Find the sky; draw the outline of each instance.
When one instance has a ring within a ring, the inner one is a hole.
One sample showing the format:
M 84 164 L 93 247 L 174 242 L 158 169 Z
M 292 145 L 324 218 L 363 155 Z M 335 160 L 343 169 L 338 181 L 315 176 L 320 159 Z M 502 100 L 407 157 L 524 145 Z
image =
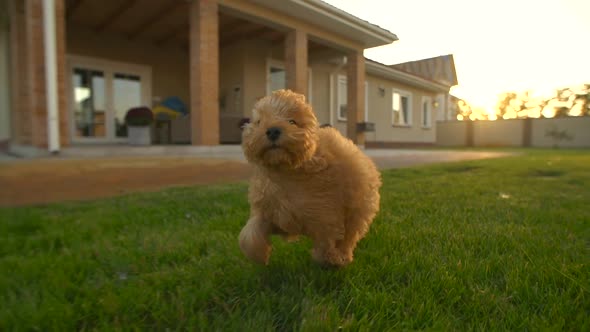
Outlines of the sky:
M 547 94 L 556 88 L 586 83 L 590 83 L 590 0 L 404 0 L 323 0 L 332 5 L 397 34 L 399 40 L 389 45 L 365 50 L 365 57 L 386 64 L 392 64 L 453 53 L 459 85 L 451 90 L 452 94 L 467 101 L 474 106 L 488 108 L 496 103 L 498 94 L 508 91 L 519 91 L 530 90 L 539 95 Z

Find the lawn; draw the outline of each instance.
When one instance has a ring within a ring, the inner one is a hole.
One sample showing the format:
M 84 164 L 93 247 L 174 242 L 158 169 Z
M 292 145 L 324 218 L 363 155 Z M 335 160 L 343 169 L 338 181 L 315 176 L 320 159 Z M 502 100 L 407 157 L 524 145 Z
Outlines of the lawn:
M 309 257 L 310 243 L 305 240 L 290 245 L 274 238 L 274 252 L 268 267 L 253 265 L 242 256 L 237 245 L 238 234 L 248 215 L 247 184 L 180 188 L 95 201 L 0 209 L 0 330 L 85 330 L 113 328 L 254 331 L 273 330 L 332 331 L 340 329 L 373 331 L 419 329 L 452 330 L 590 330 L 590 152 L 558 151 L 527 151 L 521 156 L 384 171 L 381 210 L 366 238 L 359 245 L 354 263 L 341 270 L 318 268 Z

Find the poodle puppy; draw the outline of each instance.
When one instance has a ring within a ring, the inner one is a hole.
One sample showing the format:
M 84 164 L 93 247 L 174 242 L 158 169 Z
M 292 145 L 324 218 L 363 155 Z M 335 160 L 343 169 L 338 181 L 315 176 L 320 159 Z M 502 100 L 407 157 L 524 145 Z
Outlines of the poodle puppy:
M 252 121 L 244 127 L 242 148 L 249 163 L 255 166 L 249 189 L 250 217 L 239 236 L 240 247 L 245 256 L 258 263 L 267 264 L 271 253 L 271 235 L 276 234 L 290 240 L 302 235 L 310 237 L 313 243 L 312 258 L 320 264 L 339 267 L 351 263 L 357 242 L 365 236 L 379 208 L 381 179 L 380 174 L 373 162 L 353 143 L 332 127 L 320 128 L 311 107 L 305 100 L 304 96 L 288 90 L 279 90 L 257 102 L 254 107 Z

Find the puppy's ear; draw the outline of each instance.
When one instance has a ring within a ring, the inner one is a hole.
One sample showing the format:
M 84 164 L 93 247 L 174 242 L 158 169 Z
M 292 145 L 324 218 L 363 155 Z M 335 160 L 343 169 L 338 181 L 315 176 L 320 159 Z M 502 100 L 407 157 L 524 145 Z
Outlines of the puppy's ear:
M 238 126 L 241 130 L 243 130 L 245 126 L 249 124 L 251 122 L 250 118 L 243 118 L 239 121 Z
M 304 94 L 301 94 L 293 92 L 294 97 L 299 101 L 303 103 L 306 103 L 306 98 Z

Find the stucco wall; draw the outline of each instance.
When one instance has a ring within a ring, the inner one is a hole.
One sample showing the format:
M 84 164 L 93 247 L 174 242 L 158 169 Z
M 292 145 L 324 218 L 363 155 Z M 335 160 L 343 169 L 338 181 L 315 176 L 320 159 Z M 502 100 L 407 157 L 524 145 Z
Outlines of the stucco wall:
M 474 131 L 473 142 L 475 146 L 522 146 L 523 142 L 523 130 L 524 120 L 520 119 L 516 119 L 508 121 L 503 120 L 501 121 L 476 121 L 473 123 L 474 127 Z
M 319 124 L 330 124 L 330 71 L 332 67 L 328 65 L 319 64 L 311 65 L 312 81 L 311 79 L 312 85 L 311 89 L 312 93 L 311 100 L 312 98 L 312 106 L 316 115 Z
M 244 45 L 244 97 L 243 114 L 247 117 L 251 117 L 252 113 L 252 109 L 257 100 L 266 95 L 266 65 L 267 59 L 270 55 L 271 47 L 268 42 L 251 40 L 253 41 L 247 41 Z
M 590 148 L 590 117 L 569 117 L 567 118 L 537 119 L 531 119 L 530 143 L 532 147 L 553 147 L 557 142 L 557 146 L 567 148 Z M 498 146 L 523 146 L 524 140 L 525 120 L 521 119 L 514 119 L 512 120 L 486 121 L 479 121 L 473 122 L 473 142 L 475 147 Z M 437 145 L 446 146 L 465 146 L 467 143 L 467 129 L 468 121 L 437 122 Z M 557 129 L 557 131 L 565 131 L 572 140 L 561 140 L 556 142 L 552 137 L 547 136 L 547 132 L 553 129 Z
M 466 137 L 467 133 L 467 129 L 466 122 L 462 121 L 447 121 L 443 122 L 436 122 L 436 144 L 442 146 L 465 146 L 467 143 Z
M 220 56 L 219 65 L 220 63 L 219 80 L 220 84 L 219 91 L 219 96 L 221 101 L 220 106 L 220 113 L 235 114 L 243 115 L 244 95 L 244 63 L 243 48 L 241 44 L 237 43 L 224 48 L 220 50 Z
M 7 25 L 0 17 L 0 143 L 9 139 L 10 137 L 10 98 L 9 69 L 8 65 L 9 55 L 9 49 Z
M 179 96 L 188 106 L 189 102 L 189 62 L 188 53 L 176 46 L 157 46 L 152 43 L 128 40 L 125 36 L 116 34 L 98 33 L 79 26 L 67 25 L 67 37 L 66 45 L 68 54 L 80 55 L 130 63 L 140 64 L 150 66 L 152 70 L 152 96 L 162 98 L 170 96 Z
M 590 147 L 590 117 L 570 117 L 568 118 L 542 119 L 534 119 L 532 122 L 532 134 L 531 145 L 534 147 L 553 147 L 555 143 L 552 137 L 546 136 L 547 132 L 553 129 L 557 129 L 557 131 L 565 131 L 571 138 L 571 140 L 562 140 L 557 142 L 559 147 L 563 147 L 578 148 L 583 147 L 587 148 Z

